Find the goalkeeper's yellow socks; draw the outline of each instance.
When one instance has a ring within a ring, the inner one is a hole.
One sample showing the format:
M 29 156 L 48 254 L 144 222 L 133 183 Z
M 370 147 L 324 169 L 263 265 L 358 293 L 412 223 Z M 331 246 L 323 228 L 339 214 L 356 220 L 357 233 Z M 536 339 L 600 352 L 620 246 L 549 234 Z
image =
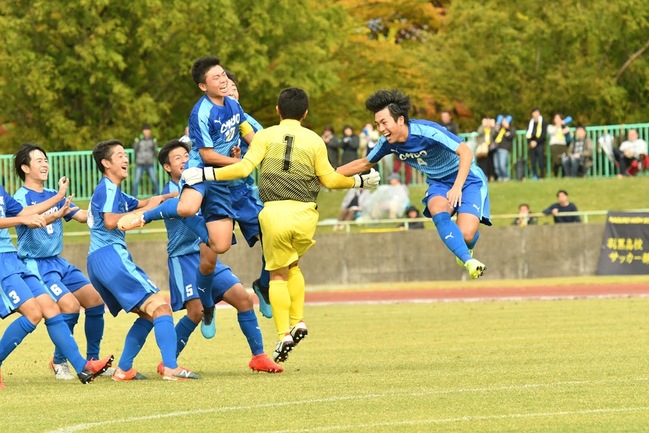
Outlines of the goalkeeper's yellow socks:
M 269 284 L 269 294 L 274 321 L 279 341 L 290 331 L 289 311 L 291 306 L 291 298 L 289 294 L 288 281 L 278 280 L 271 280 Z
M 291 327 L 295 325 L 304 318 L 305 287 L 305 280 L 300 268 L 296 266 L 290 268 L 288 274 L 288 290 L 291 302 L 289 311 L 290 323 Z

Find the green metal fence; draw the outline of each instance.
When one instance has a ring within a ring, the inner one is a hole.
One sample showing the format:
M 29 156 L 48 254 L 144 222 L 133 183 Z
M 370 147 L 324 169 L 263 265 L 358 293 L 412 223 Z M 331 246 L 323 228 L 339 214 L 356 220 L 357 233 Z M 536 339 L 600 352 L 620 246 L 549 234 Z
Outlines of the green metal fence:
M 82 151 L 49 152 L 50 174 L 46 187 L 56 189 L 58 179 L 62 176 L 70 177 L 70 192 L 74 194 L 76 199 L 83 200 L 89 200 L 93 190 L 101 176 L 92 157 L 92 151 Z M 637 129 L 641 138 L 649 142 L 649 122 L 638 124 L 595 126 L 586 127 L 587 134 L 593 143 L 593 164 L 586 174 L 590 177 L 609 177 L 617 174 L 615 165 L 602 150 L 598 141 L 604 134 L 609 134 L 615 138 L 624 137 L 629 129 Z M 0 155 L 0 180 L 7 191 L 12 194 L 22 185 L 22 181 L 15 174 L 12 155 Z M 511 178 L 515 179 L 514 166 L 516 161 L 525 160 L 525 178 L 530 175 L 527 140 L 525 136 L 526 130 L 518 130 L 510 157 L 512 174 Z M 147 197 L 153 194 L 151 182 L 145 174 L 141 180 L 139 187 L 139 197 Z M 122 185 L 123 191 L 130 192 L 131 188 L 131 180 L 134 176 L 135 164 L 131 164 L 129 168 L 129 176 Z M 160 186 L 167 182 L 168 176 L 160 166 L 156 164 L 157 181 Z M 546 158 L 546 171 L 548 177 L 552 175 L 549 145 L 545 144 Z M 413 169 L 412 184 L 425 184 L 425 177 L 420 173 Z M 385 178 L 387 167 L 379 165 L 379 169 Z M 467 141 L 472 137 L 470 133 L 459 134 Z M 132 149 L 126 149 L 130 160 L 133 160 Z
M 92 151 L 67 151 L 65 152 L 48 152 L 48 158 L 50 166 L 50 175 L 46 184 L 47 188 L 57 189 L 58 179 L 63 176 L 70 178 L 70 193 L 75 195 L 75 199 L 82 200 L 88 200 L 101 177 L 92 155 Z M 12 155 L 0 155 L 0 171 L 2 184 L 11 195 L 22 185 L 22 181 L 15 173 Z M 153 187 L 147 175 L 143 174 L 139 187 L 139 197 L 148 197 L 153 195 Z M 131 193 L 131 181 L 134 177 L 135 164 L 129 164 L 129 176 L 122 185 L 124 192 Z M 160 166 L 156 164 L 157 183 L 161 186 L 168 181 L 168 176 Z M 132 149 L 126 149 L 130 161 L 134 159 Z

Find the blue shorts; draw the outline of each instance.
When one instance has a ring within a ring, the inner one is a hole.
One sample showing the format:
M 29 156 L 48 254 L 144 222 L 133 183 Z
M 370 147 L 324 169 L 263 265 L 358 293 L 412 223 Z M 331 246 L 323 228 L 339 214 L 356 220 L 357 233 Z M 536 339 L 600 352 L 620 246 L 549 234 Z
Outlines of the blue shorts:
M 481 223 L 491 227 L 490 216 L 490 205 L 487 185 L 487 181 L 482 170 L 475 171 L 470 171 L 462 189 L 462 204 L 454 210 L 453 214 L 458 213 L 467 213 L 475 215 L 479 219 Z M 427 206 L 430 199 L 437 196 L 446 197 L 447 192 L 451 189 L 458 173 L 455 173 L 440 180 L 426 179 L 429 187 L 422 202 L 425 207 L 423 214 L 427 217 L 432 217 Z
M 30 271 L 39 276 L 44 283 L 50 295 L 56 303 L 61 297 L 67 293 L 73 293 L 86 285 L 90 284 L 89 279 L 76 267 L 70 264 L 66 259 L 59 257 L 49 257 L 51 258 L 33 259 L 25 259 L 24 261 L 26 266 Z
M 205 181 L 190 186 L 183 183 L 182 188 L 192 188 L 201 194 L 203 198 L 201 205 L 201 212 L 206 223 L 227 218 L 236 219 L 236 213 L 232 207 L 229 188 L 226 182 Z
M 47 293 L 45 287 L 40 279 L 26 268 L 24 264 L 19 258 L 16 252 L 8 252 L 4 253 L 0 253 L 0 281 L 0 318 L 5 318 L 17 309 L 27 300 Z
M 251 248 L 258 241 L 260 230 L 258 217 L 259 213 L 263 208 L 263 204 L 255 194 L 255 190 L 250 186 L 246 182 L 230 187 L 230 192 L 232 205 L 237 215 L 236 221 L 242 233 Z
M 129 252 L 119 245 L 109 245 L 96 250 L 88 256 L 87 265 L 90 280 L 101 296 L 112 315 L 116 317 L 121 309 L 128 313 L 138 307 L 150 296 L 160 291 L 141 268 L 135 265 Z
M 172 311 L 178 311 L 184 309 L 184 305 L 188 300 L 200 298 L 198 292 L 194 289 L 196 280 L 196 273 L 199 267 L 200 257 L 200 253 L 196 253 L 173 257 L 169 257 L 168 262 L 170 276 L 169 281 Z M 215 303 L 220 302 L 227 291 L 240 281 L 232 272 L 228 266 L 224 265 L 217 259 L 212 286 L 212 296 Z

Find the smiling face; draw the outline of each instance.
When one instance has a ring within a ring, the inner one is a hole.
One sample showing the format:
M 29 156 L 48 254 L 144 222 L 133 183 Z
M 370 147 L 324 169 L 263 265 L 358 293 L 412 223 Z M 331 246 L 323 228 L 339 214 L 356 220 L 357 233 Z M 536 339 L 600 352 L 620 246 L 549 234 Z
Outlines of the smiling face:
M 103 159 L 102 163 L 104 167 L 104 174 L 115 183 L 118 184 L 128 177 L 128 170 L 129 162 L 128 157 L 122 145 L 116 145 L 111 148 L 109 159 Z
M 199 84 L 199 88 L 211 99 L 221 100 L 228 95 L 230 91 L 228 83 L 228 79 L 225 71 L 222 66 L 216 65 L 209 69 L 205 75 L 205 79 L 204 82 Z
M 39 150 L 34 150 L 29 153 L 30 160 L 29 165 L 23 164 L 21 167 L 25 175 L 25 181 L 27 186 L 38 185 L 42 186 L 47 180 L 49 172 L 49 163 L 47 157 Z
M 185 148 L 180 146 L 169 152 L 168 158 L 169 162 L 164 164 L 164 168 L 170 175 L 172 179 L 177 183 L 180 179 L 181 175 L 186 163 L 189 159 L 189 154 Z
M 401 142 L 405 142 L 408 136 L 408 127 L 405 123 L 403 116 L 399 116 L 395 122 L 388 108 L 387 107 L 375 113 L 375 122 L 379 131 L 386 139 L 391 144 Z

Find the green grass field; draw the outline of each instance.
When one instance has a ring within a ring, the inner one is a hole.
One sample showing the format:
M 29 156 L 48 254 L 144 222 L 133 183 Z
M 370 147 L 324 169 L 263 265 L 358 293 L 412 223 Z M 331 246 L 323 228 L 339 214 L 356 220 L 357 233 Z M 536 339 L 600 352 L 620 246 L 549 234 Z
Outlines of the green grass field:
M 6 389 L 0 392 L 1 432 L 149 432 L 432 432 L 632 432 L 649 431 L 649 337 L 648 320 L 649 298 L 585 300 L 332 306 L 306 306 L 310 335 L 290 354 L 285 373 L 274 375 L 254 373 L 247 369 L 249 354 L 232 309 L 218 310 L 216 339 L 207 341 L 196 331 L 180 362 L 204 375 L 201 381 L 166 382 L 154 374 L 159 355 L 152 334 L 134 366 L 151 380 L 119 384 L 103 376 L 87 387 L 76 382 L 57 382 L 46 367 L 52 350 L 42 323 L 4 363 L 2 371 Z M 102 353 L 120 354 L 124 336 L 135 316 L 122 314 L 117 318 L 106 316 L 106 331 Z M 272 350 L 274 339 L 272 322 L 259 319 L 268 351 Z M 0 331 L 4 330 L 10 321 L 2 321 Z

